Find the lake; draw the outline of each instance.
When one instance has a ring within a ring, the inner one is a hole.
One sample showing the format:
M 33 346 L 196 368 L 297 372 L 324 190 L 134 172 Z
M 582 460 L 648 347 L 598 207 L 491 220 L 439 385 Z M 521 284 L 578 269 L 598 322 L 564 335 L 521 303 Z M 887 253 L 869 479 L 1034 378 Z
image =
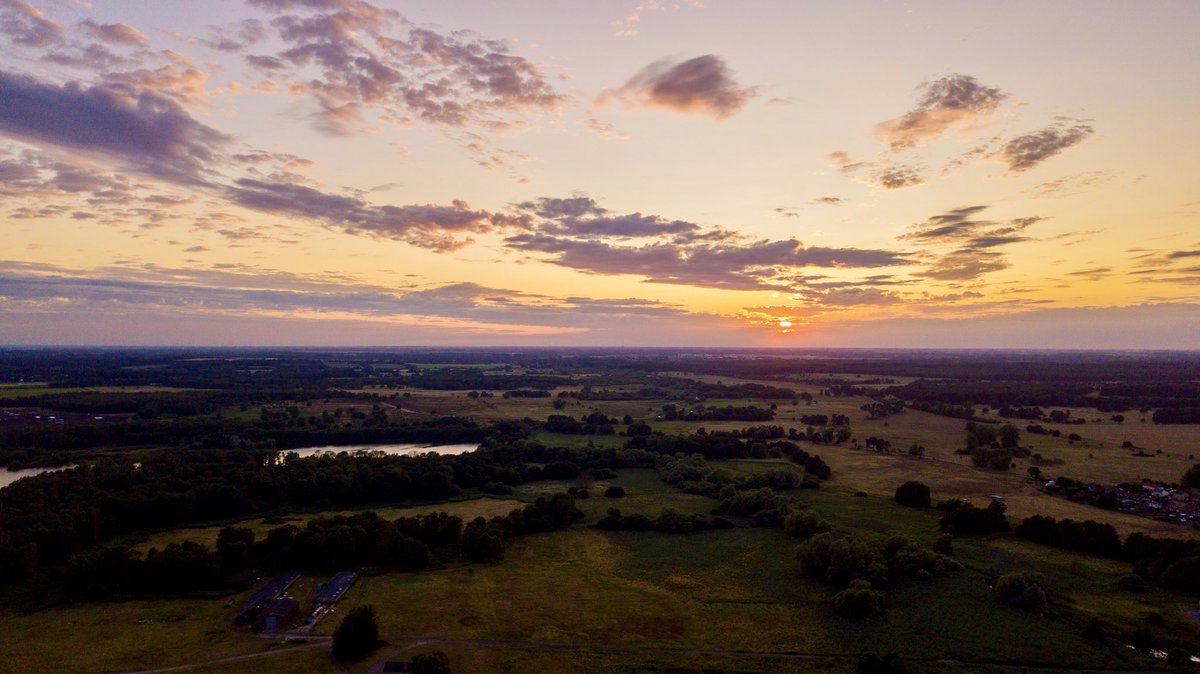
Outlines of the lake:
M 429 453 L 433 453 L 441 455 L 456 455 L 475 451 L 479 447 L 478 443 L 469 444 L 431 445 L 411 443 L 407 444 L 389 444 L 334 446 L 311 447 L 279 451 L 280 457 L 292 452 L 303 458 L 327 453 L 332 454 L 346 452 L 352 455 L 361 452 L 380 452 L 390 455 L 415 455 Z

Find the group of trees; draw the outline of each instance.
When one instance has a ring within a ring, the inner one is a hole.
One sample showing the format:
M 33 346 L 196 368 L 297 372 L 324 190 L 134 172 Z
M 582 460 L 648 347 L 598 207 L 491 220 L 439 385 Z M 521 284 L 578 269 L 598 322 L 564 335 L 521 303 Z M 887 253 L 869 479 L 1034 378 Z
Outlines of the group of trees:
M 478 518 L 464 525 L 460 517 L 436 513 L 387 521 L 370 512 L 347 516 L 313 518 L 303 528 L 287 524 L 273 529 L 260 541 L 250 529 L 228 526 L 219 533 L 216 551 L 194 542 L 172 543 L 161 551 L 152 548 L 145 556 L 124 547 L 95 548 L 73 556 L 63 572 L 63 585 L 70 596 L 91 600 L 143 595 L 176 595 L 223 588 L 229 575 L 248 568 L 274 570 L 291 569 L 319 573 L 363 566 L 408 571 L 422 570 L 433 563 L 463 559 L 473 562 L 491 562 L 502 558 L 505 545 L 517 536 L 566 528 L 582 516 L 568 494 L 557 494 L 488 520 Z
M 609 531 L 654 531 L 670 534 L 681 534 L 718 529 L 726 529 L 733 528 L 733 523 L 726 519 L 718 516 L 711 517 L 695 513 L 689 515 L 670 508 L 663 509 L 655 520 L 640 514 L 623 515 L 618 508 L 609 508 L 605 516 L 594 525 L 597 529 Z
M 991 502 L 985 508 L 980 508 L 960 499 L 951 499 L 938 502 L 937 509 L 945 513 L 938 524 L 942 531 L 955 537 L 975 535 L 982 535 L 1009 530 L 1010 525 L 1005 515 L 1006 507 L 1002 502 Z
M 200 450 L 162 451 L 146 455 L 138 465 L 128 461 L 110 460 L 22 480 L 0 491 L 0 578 L 11 581 L 30 578 L 42 570 L 63 564 L 72 554 L 119 535 L 151 529 L 172 528 L 197 522 L 246 517 L 274 509 L 346 507 L 409 501 L 442 501 L 468 489 L 516 485 L 543 479 L 572 479 L 585 469 L 595 471 L 628 467 L 653 468 L 659 455 L 639 450 L 572 450 L 547 448 L 535 443 L 518 441 L 504 444 L 487 443 L 480 451 L 456 456 L 324 456 L 276 463 L 271 452 Z

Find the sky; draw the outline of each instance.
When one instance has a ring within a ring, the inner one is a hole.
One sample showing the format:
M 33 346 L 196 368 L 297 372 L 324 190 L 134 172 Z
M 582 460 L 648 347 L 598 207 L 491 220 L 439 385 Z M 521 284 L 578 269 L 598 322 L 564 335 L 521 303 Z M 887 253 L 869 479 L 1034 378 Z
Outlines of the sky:
M 758 2 L 751 0 L 549 1 L 175 0 L 0 0 L 0 345 L 479 346 L 645 346 L 1200 349 L 1200 4 L 1190 0 L 1150 2 Z

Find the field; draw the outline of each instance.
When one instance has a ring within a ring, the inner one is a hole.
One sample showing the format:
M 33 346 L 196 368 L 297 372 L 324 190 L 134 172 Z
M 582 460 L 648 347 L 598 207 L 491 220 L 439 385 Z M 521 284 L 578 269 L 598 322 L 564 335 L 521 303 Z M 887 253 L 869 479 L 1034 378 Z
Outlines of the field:
M 143 553 L 191 540 L 213 549 L 222 527 L 248 527 L 259 540 L 283 524 L 302 527 L 313 518 L 373 511 L 386 520 L 441 511 L 469 520 L 496 517 L 562 491 L 586 488 L 590 496 L 574 501 L 583 517 L 568 529 L 511 538 L 499 563 L 472 564 L 438 551 L 431 567 L 417 573 L 369 569 L 328 617 L 300 639 L 265 638 L 233 624 L 245 594 L 194 594 L 172 599 L 63 603 L 37 585 L 9 588 L 0 599 L 0 671 L 153 671 L 171 667 L 200 672 L 367 672 L 382 661 L 435 650 L 447 652 L 454 672 L 570 671 L 575 672 L 853 672 L 864 652 L 895 653 L 915 672 L 1166 671 L 1162 662 L 1125 646 L 1131 635 L 1145 629 L 1181 643 L 1194 643 L 1197 626 L 1184 613 L 1196 600 L 1154 585 L 1139 593 L 1118 589 L 1117 581 L 1132 572 L 1131 564 L 1034 544 L 1009 533 L 954 539 L 952 557 L 965 567 L 937 578 L 901 580 L 884 588 L 883 612 L 861 621 L 840 616 L 832 605 L 839 588 L 802 575 L 795 554 L 801 543 L 777 526 L 755 528 L 750 517 L 726 516 L 735 528 L 680 534 L 600 530 L 592 527 L 612 509 L 656 519 L 665 509 L 707 517 L 719 513 L 720 500 L 671 487 L 652 468 L 618 469 L 615 477 L 539 481 L 530 465 L 517 465 L 512 495 L 483 494 L 479 482 L 465 483 L 458 497 L 437 503 L 402 500 L 320 511 L 280 503 L 240 519 L 193 519 L 190 526 L 161 530 L 134 529 L 106 542 Z M 621 450 L 629 439 L 625 423 L 606 436 L 548 432 L 538 423 L 551 414 L 629 416 L 666 435 L 732 431 L 765 424 L 805 432 L 804 415 L 846 415 L 851 439 L 840 443 L 801 443 L 833 469 L 820 488 L 782 492 L 792 509 L 814 512 L 839 531 L 875 545 L 899 535 L 925 547 L 939 542 L 941 512 L 900 507 L 892 499 L 897 486 L 912 479 L 929 485 L 934 501 L 960 497 L 981 506 L 1000 496 L 1013 523 L 1034 514 L 1111 523 L 1123 536 L 1136 531 L 1171 538 L 1200 538 L 1200 530 L 1098 508 L 1041 492 L 1024 457 L 1009 471 L 981 470 L 955 451 L 965 444 L 965 420 L 911 409 L 876 419 L 863 410 L 870 396 L 825 396 L 817 383 L 829 377 L 875 389 L 877 375 L 829 372 L 768 379 L 662 371 L 662 375 L 724 385 L 757 384 L 792 389 L 798 399 L 707 398 L 704 406 L 776 408 L 773 421 L 660 421 L 663 405 L 690 406 L 692 399 L 579 400 L 569 397 L 555 410 L 559 392 L 578 392 L 593 378 L 611 391 L 639 391 L 647 376 L 639 371 L 625 385 L 617 374 L 583 371 L 545 398 L 503 397 L 505 378 L 552 372 L 499 355 L 467 366 L 440 360 L 414 366 L 427 376 L 497 377 L 495 396 L 471 398 L 468 390 L 434 390 L 349 377 L 322 395 L 296 400 L 283 395 L 218 399 L 221 419 L 248 427 L 289 416 L 349 429 L 372 414 L 388 423 L 413 424 L 456 415 L 479 424 L 523 419 L 518 441 L 568 450 Z M 1176 483 L 1200 450 L 1200 425 L 1156 425 L 1134 410 L 1120 423 L 1093 408 L 1070 407 L 1075 424 L 1015 420 L 1022 446 L 1042 456 L 1042 474 L 1111 483 L 1149 479 Z M 347 610 L 367 604 L 375 607 L 384 644 L 364 661 L 341 666 L 330 659 L 329 638 Z M 1039 574 L 1050 601 L 1043 611 L 1029 612 L 995 601 L 996 577 L 1019 571 Z M 204 398 L 220 388 L 175 388 L 155 383 L 124 387 L 75 387 L 40 383 L 0 386 L 0 399 L 67 392 L 179 392 Z M 107 458 L 143 461 L 180 448 L 145 444 L 90 447 L 82 463 Z M 804 471 L 777 457 L 708 462 L 739 479 L 774 471 Z M 307 573 L 290 590 L 308 611 L 324 575 Z M 1105 639 L 1085 639 L 1084 627 L 1094 620 L 1110 636 Z M 1060 432 L 1060 438 L 1025 431 L 1032 422 Z M 890 452 L 866 447 L 868 438 L 887 440 Z M 603 496 L 610 485 L 623 488 L 623 497 Z M 342 478 L 357 480 L 361 466 L 352 466 Z M 326 363 L 348 367 L 356 361 L 337 358 Z M 405 363 L 376 363 L 386 373 Z M 1005 421 L 977 406 L 984 419 Z M 898 385 L 916 378 L 887 375 Z
M 1147 666 L 1146 660 L 1125 660 L 1081 637 L 1075 619 L 1032 616 L 991 600 L 990 577 L 1006 569 L 1038 568 L 1066 612 L 1137 622 L 1150 612 L 1178 615 L 1178 601 L 1162 592 L 1133 596 L 1112 589 L 1127 566 L 1043 548 L 1010 538 L 957 542 L 957 557 L 970 568 L 933 581 L 903 583 L 889 592 L 889 607 L 884 616 L 860 622 L 839 617 L 830 609 L 833 588 L 801 576 L 793 556 L 797 543 L 776 529 L 743 528 L 678 536 L 647 532 L 603 532 L 585 527 L 611 507 L 653 517 L 664 508 L 706 513 L 716 501 L 671 490 L 651 470 L 629 470 L 592 486 L 597 493 L 610 484 L 626 488 L 625 498 L 594 497 L 579 502 L 586 519 L 568 531 L 517 538 L 500 564 L 452 566 L 418 573 L 389 573 L 360 579 L 339 606 L 339 613 L 361 603 L 375 606 L 388 647 L 351 670 L 358 672 L 391 653 L 401 657 L 415 647 L 450 652 L 456 671 L 637 671 L 663 663 L 720 663 L 736 672 L 790 671 L 802 662 L 806 671 L 849 671 L 864 648 L 900 654 L 928 671 L 976 671 L 996 663 L 1125 669 Z M 21 651 L 0 654 L 10 671 L 30 671 L 49 665 L 58 671 L 127 670 L 205 662 L 278 650 L 277 654 L 204 667 L 194 671 L 333 671 L 322 643 L 298 650 L 232 627 L 239 597 L 225 599 L 87 604 L 20 614 L 0 611 L 0 626 Z M 797 502 L 829 519 L 838 529 L 873 536 L 900 534 L 928 544 L 937 536 L 937 513 L 900 508 L 887 497 L 855 495 L 833 483 L 826 488 L 796 493 Z M 568 482 L 526 485 L 510 500 L 477 499 L 423 507 L 375 509 L 386 518 L 439 509 L 464 516 L 497 514 L 524 501 L 568 488 Z M 140 548 L 184 540 L 212 541 L 220 527 L 177 530 L 149 537 Z M 743 476 L 790 465 L 779 461 L 734 461 L 723 465 Z M 313 637 L 328 636 L 337 624 L 336 615 L 317 626 Z M 304 577 L 294 593 L 303 599 L 320 578 Z M 262 533 L 270 527 L 260 520 L 241 523 Z M 70 653 L 88 651 L 86 664 Z M 297 525 L 313 514 L 293 516 Z

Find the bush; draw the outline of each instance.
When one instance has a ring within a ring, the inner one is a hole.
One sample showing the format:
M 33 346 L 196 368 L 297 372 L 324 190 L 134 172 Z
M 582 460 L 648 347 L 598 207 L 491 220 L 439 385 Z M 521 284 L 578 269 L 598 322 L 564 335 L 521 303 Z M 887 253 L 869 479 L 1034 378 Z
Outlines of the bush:
M 1195 556 L 1185 558 L 1171 564 L 1162 572 L 1161 581 L 1163 587 L 1172 590 L 1191 593 L 1200 592 L 1200 557 Z
M 881 657 L 873 653 L 866 653 L 859 658 L 856 671 L 860 674 L 909 674 L 910 670 L 899 659 L 897 655 L 893 653 Z
M 828 522 L 812 511 L 800 511 L 788 514 L 783 522 L 783 529 L 787 535 L 798 538 L 807 539 L 817 534 L 829 532 L 832 528 Z
M 1200 464 L 1194 464 L 1189 470 L 1185 472 L 1180 481 L 1181 488 L 1200 488 Z
M 854 619 L 868 618 L 878 612 L 882 596 L 879 592 L 873 590 L 870 582 L 862 579 L 856 579 L 844 590 L 836 594 L 833 599 L 834 610 L 840 615 Z
M 927 485 L 917 481 L 908 481 L 896 489 L 895 496 L 895 501 L 902 505 L 913 508 L 929 508 L 931 504 L 930 490 Z
M 1139 593 L 1146 591 L 1148 586 L 1144 578 L 1137 575 L 1131 574 L 1124 576 L 1118 580 L 1117 587 L 1123 591 Z
M 429 654 L 419 654 L 414 656 L 409 671 L 413 674 L 450 674 L 451 670 L 448 657 L 443 651 L 435 651 Z
M 1046 603 L 1046 592 L 1039 586 L 1040 577 L 1036 574 L 1011 573 L 1000 577 L 997 581 L 995 587 L 995 593 L 998 600 L 1008 604 L 1029 610 L 1038 610 L 1044 607 Z
M 373 605 L 362 605 L 350 610 L 333 635 L 333 656 L 339 661 L 361 660 L 379 645 L 378 624 Z
M 624 497 L 626 493 L 623 487 L 617 486 L 610 486 L 604 491 L 604 496 L 610 498 L 617 498 Z

